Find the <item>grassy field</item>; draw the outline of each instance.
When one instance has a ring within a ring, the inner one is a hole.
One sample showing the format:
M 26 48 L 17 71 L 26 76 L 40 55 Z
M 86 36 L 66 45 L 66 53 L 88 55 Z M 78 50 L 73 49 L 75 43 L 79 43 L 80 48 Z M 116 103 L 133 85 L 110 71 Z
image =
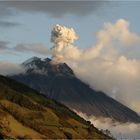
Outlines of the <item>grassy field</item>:
M 44 139 L 42 138 L 65 139 L 70 139 L 75 138 L 82 139 L 80 138 L 89 139 L 106 139 L 110 138 L 101 132 L 88 122 L 86 121 L 68 108 L 61 104 L 49 99 L 43 95 L 37 93 L 35 90 L 31 89 L 24 85 L 14 81 L 6 78 L 2 76 L 0 76 L 0 135 L 5 138 L 19 138 L 23 139 L 28 138 L 39 138 Z

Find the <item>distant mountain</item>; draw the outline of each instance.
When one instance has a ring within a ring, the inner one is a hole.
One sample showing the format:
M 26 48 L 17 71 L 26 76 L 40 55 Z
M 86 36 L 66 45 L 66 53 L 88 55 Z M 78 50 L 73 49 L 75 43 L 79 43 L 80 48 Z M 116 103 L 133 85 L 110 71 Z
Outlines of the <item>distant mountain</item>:
M 108 138 L 113 139 L 112 138 L 104 134 L 87 121 L 86 121 L 73 112 L 69 109 L 63 105 L 40 94 L 36 91 L 30 88 L 11 79 L 1 76 L 0 77 L 0 139 L 56 139 L 110 139 Z
M 109 117 L 116 121 L 123 122 L 136 122 L 136 123 L 140 122 L 140 117 L 138 114 L 127 107 L 108 96 L 105 93 L 92 89 L 86 84 L 77 78 L 72 70 L 67 64 L 63 63 L 57 64 L 53 64 L 51 63 L 51 59 L 47 58 L 42 60 L 42 59 L 35 57 L 31 59 L 26 61 L 22 64 L 26 70 L 26 72 L 21 74 L 11 76 L 13 77 L 10 77 L 31 87 L 46 95 L 50 98 L 60 102 L 64 104 L 70 108 L 87 114 L 88 115 L 93 115 L 99 117 Z

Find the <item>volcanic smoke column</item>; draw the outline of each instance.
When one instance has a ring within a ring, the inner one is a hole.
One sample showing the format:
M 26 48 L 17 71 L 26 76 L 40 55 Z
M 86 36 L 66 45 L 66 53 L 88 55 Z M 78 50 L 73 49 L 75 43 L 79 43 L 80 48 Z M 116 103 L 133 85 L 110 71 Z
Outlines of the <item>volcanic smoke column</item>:
M 57 25 L 54 26 L 52 31 L 51 34 L 51 42 L 55 43 L 54 44 L 54 50 L 52 58 L 52 61 L 55 63 L 63 62 L 63 51 L 64 47 L 67 47 L 73 44 L 74 41 L 78 39 L 78 35 L 77 37 L 76 33 L 73 28 L 68 28 L 64 26 L 61 26 L 57 24 Z

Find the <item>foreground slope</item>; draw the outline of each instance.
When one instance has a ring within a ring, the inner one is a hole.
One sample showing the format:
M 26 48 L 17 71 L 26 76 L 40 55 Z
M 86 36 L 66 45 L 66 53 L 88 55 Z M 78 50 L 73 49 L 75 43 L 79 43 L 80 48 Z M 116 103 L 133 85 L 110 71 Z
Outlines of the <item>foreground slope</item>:
M 40 94 L 36 91 L 26 86 L 8 78 L 1 76 L 0 77 L 0 138 L 17 138 L 21 139 L 24 138 L 39 138 L 43 139 L 50 138 L 83 138 L 94 139 L 92 138 L 99 139 L 106 139 L 110 138 L 101 132 L 88 122 L 83 119 L 77 115 L 69 109 L 63 105 L 54 101 L 49 99 L 43 95 Z
M 74 74 L 72 70 L 68 65 L 64 63 L 58 64 L 52 64 L 50 59 L 46 58 L 47 59 L 42 60 L 39 58 L 35 57 L 23 63 L 24 68 L 25 66 L 26 72 L 18 75 L 11 76 L 11 79 L 12 78 L 25 84 L 28 85 L 33 88 L 46 95 L 50 98 L 54 99 L 64 104 L 72 109 L 85 113 L 88 115 L 93 115 L 99 117 L 109 117 L 116 121 L 123 122 L 136 122 L 136 123 L 140 122 L 140 117 L 138 114 L 122 104 L 111 98 L 102 92 L 99 92 L 92 89 L 86 84 L 78 79 Z

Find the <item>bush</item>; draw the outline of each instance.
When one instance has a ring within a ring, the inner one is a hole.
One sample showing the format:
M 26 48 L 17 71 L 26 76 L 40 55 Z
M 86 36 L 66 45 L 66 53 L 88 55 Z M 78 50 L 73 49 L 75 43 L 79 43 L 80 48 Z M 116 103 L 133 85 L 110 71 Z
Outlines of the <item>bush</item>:
M 68 132 L 64 132 L 64 136 L 65 135 L 67 139 L 72 139 L 72 134 Z

